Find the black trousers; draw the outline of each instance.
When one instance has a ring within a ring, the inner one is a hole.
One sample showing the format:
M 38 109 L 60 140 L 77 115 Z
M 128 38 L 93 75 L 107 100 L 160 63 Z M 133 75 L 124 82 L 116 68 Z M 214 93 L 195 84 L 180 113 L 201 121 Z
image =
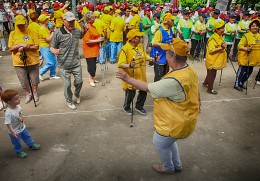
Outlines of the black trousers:
M 200 51 L 205 47 L 201 47 L 205 45 L 202 45 L 202 41 L 204 40 L 198 40 L 192 39 L 191 42 L 192 40 L 192 45 L 191 49 L 190 54 L 195 58 L 199 57 L 200 53 Z
M 242 87 L 247 80 L 249 78 L 253 71 L 254 66 L 239 66 L 236 77 L 235 86 L 236 87 Z
M 3 22 L 3 24 L 9 36 L 10 33 L 10 30 L 8 24 L 8 22 Z
M 229 60 L 229 56 L 231 51 L 232 45 L 227 45 L 227 62 Z
M 240 41 L 240 39 L 235 39 L 234 48 L 233 46 L 233 51 L 232 60 L 235 61 L 237 60 L 238 46 L 238 45 Z
M 207 47 L 206 49 L 207 43 L 209 38 L 205 38 L 204 51 L 204 57 L 205 59 L 206 55 Z
M 93 77 L 95 77 L 96 69 L 96 57 L 92 58 L 86 58 L 87 66 L 88 73 Z
M 159 65 L 155 63 L 154 66 L 154 74 L 155 72 L 154 82 L 159 81 L 162 77 L 168 73 L 169 69 L 169 68 L 167 64 L 163 65 Z
M 132 90 L 128 89 L 125 92 L 125 96 L 124 109 L 129 110 L 130 108 L 130 106 L 135 96 L 136 92 L 136 90 Z M 139 91 L 139 92 L 136 103 L 135 108 L 139 109 L 143 109 L 144 104 L 146 100 L 147 94 L 147 92 L 140 90 Z

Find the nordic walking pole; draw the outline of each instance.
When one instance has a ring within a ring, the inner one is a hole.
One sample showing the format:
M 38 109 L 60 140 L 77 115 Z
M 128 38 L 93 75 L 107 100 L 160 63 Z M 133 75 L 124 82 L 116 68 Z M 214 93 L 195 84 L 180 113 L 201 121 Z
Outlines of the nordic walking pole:
M 220 86 L 222 78 L 223 69 L 221 69 L 220 79 L 219 83 L 219 87 Z
M 104 42 L 100 45 L 103 47 L 102 50 L 104 52 L 102 52 L 105 62 L 101 62 L 101 66 L 102 78 L 102 86 L 103 86 L 107 85 L 105 83 L 106 79 L 105 81 L 105 71 L 106 57 L 106 52 L 105 48 L 106 42 Z
M 248 60 L 247 69 L 247 73 L 246 77 L 247 75 L 246 86 L 246 96 L 247 94 L 248 85 L 249 71 L 249 67 L 250 57 L 251 51 L 249 51 L 248 54 Z M 250 48 L 251 48 L 251 47 L 250 46 Z
M 131 109 L 132 113 L 131 116 L 131 120 L 130 127 L 133 127 L 133 115 L 134 117 L 133 104 L 134 95 L 132 92 L 132 96 Z M 130 63 L 130 68 L 132 68 L 132 78 L 134 78 L 134 69 L 135 65 L 132 66 L 131 63 L 134 62 L 135 62 L 135 57 L 133 57 L 132 61 Z M 134 87 L 132 84 L 132 90 L 133 92 Z
M 158 51 L 156 51 L 155 55 L 156 63 L 158 59 L 157 60 L 158 56 Z M 160 70 L 159 64 L 157 64 L 158 66 L 158 71 L 159 77 L 161 75 Z
M 23 62 L 24 66 L 26 70 L 27 80 L 28 78 L 29 87 L 31 92 L 35 107 L 37 107 L 36 102 L 34 97 L 31 83 L 29 73 L 28 67 L 26 61 L 27 55 L 24 49 L 24 47 L 22 52 L 20 52 L 20 58 Z

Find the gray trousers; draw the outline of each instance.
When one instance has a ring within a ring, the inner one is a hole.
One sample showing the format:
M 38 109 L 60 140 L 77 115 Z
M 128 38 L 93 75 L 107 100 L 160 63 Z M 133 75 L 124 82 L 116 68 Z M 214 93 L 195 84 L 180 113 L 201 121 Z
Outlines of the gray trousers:
M 71 88 L 71 75 L 75 76 L 74 77 L 74 84 L 75 90 L 74 94 L 76 97 L 80 97 L 80 92 L 83 84 L 82 73 L 82 69 L 81 65 L 72 69 L 64 69 L 60 67 L 59 67 L 61 78 L 63 79 L 64 85 L 64 95 L 67 102 L 68 103 L 73 103 L 72 96 L 73 96 Z
M 143 40 L 144 50 L 146 51 L 148 47 L 149 39 L 149 34 L 144 34 L 143 36 Z

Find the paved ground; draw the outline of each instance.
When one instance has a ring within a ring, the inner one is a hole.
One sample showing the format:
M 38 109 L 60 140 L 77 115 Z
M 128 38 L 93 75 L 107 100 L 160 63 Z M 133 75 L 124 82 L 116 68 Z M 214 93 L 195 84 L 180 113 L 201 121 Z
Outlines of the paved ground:
M 63 96 L 63 85 L 62 80 L 44 80 L 39 87 L 40 100 L 36 109 L 32 103 L 26 105 L 22 96 L 22 103 L 23 111 L 26 117 L 26 124 L 33 138 L 43 146 L 38 152 L 24 149 L 28 154 L 28 158 L 20 159 L 15 156 L 3 120 L 4 113 L 0 111 L 0 181 L 35 180 L 43 181 L 98 180 L 138 180 L 142 181 L 175 180 L 260 180 L 260 143 L 259 139 L 260 127 L 260 85 L 253 90 L 254 78 L 258 70 L 257 66 L 249 81 L 249 88 L 248 95 L 237 91 L 232 88 L 235 76 L 230 63 L 223 72 L 222 84 L 218 87 L 219 71 L 214 88 L 220 93 L 216 96 L 207 94 L 205 88 L 201 87 L 202 109 L 195 132 L 187 139 L 178 141 L 180 151 L 183 164 L 183 172 L 171 176 L 158 174 L 151 169 L 151 164 L 161 162 L 152 144 L 153 126 L 153 102 L 149 94 L 145 106 L 148 111 L 148 116 L 144 117 L 135 112 L 134 119 L 135 126 L 129 129 L 130 117 L 123 113 L 122 108 L 124 93 L 121 88 L 121 82 L 115 78 L 116 65 L 109 65 L 109 78 L 111 83 L 104 87 L 99 84 L 94 88 L 89 86 L 87 79 L 86 62 L 82 59 L 84 74 L 84 84 L 82 90 L 82 102 L 75 111 L 68 109 Z M 0 83 L 5 89 L 10 88 L 18 90 L 24 96 L 11 63 L 10 53 L 0 53 L 5 57 L 0 60 Z M 196 63 L 189 62 L 198 72 L 201 83 L 205 77 L 206 70 L 203 63 Z M 150 83 L 153 78 L 153 70 L 149 66 L 146 71 Z M 97 80 L 101 79 L 100 65 L 97 71 Z

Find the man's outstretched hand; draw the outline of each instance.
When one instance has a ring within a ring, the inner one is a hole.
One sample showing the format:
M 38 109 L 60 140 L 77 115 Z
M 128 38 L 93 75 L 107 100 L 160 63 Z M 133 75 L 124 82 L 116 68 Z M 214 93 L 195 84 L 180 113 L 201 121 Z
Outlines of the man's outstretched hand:
M 130 76 L 125 72 L 121 70 L 120 70 L 116 73 L 116 77 L 126 82 L 128 82 L 128 81 L 130 78 Z

